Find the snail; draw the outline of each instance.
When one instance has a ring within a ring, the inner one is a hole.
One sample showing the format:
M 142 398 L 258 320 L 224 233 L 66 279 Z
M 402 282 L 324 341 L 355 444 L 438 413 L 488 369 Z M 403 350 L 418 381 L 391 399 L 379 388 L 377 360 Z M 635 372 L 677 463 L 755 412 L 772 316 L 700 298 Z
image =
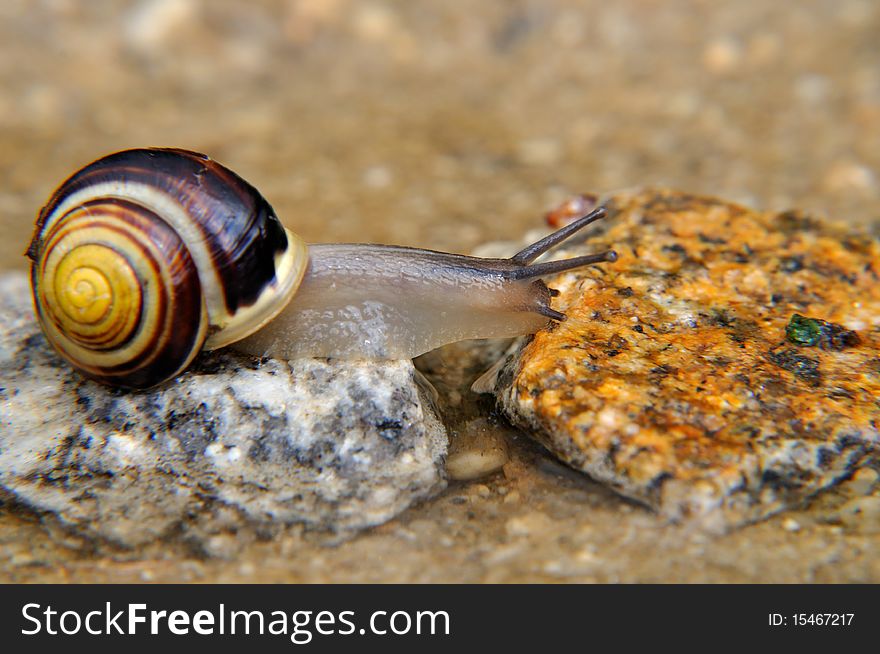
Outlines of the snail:
M 31 259 L 31 282 L 37 317 L 49 343 L 81 373 L 102 383 L 129 388 L 148 388 L 173 378 L 186 368 L 199 351 L 231 345 L 248 354 L 290 359 L 308 357 L 387 359 L 411 358 L 444 344 L 465 339 L 530 334 L 566 316 L 550 307 L 551 292 L 540 277 L 617 258 L 613 251 L 542 263 L 534 259 L 606 213 L 601 206 L 508 259 L 490 259 L 398 246 L 357 244 L 308 244 L 281 224 L 269 203 L 245 180 L 205 155 L 180 149 L 155 148 L 120 151 L 87 165 L 63 182 L 40 212 L 27 256 Z

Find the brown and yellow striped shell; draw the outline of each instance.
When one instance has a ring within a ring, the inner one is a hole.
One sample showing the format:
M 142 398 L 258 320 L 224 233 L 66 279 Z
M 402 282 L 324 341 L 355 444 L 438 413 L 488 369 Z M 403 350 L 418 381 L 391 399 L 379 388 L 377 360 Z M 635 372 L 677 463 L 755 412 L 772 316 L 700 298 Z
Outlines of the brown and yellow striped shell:
M 273 318 L 293 296 L 304 274 L 308 256 L 305 242 L 282 226 L 268 202 L 251 185 L 226 168 L 202 154 L 176 149 L 133 149 L 109 155 L 76 172 L 56 190 L 40 213 L 30 249 L 32 290 L 38 318 L 50 343 L 79 370 L 93 379 L 118 386 L 143 389 L 160 383 L 181 372 L 202 348 L 215 349 L 245 337 Z

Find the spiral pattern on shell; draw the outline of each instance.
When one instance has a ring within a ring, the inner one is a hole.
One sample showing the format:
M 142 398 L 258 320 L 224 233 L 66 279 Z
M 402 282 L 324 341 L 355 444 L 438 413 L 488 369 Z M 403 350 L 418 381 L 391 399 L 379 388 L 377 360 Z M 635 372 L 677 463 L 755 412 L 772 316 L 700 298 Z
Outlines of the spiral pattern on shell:
M 116 153 L 90 164 L 62 184 L 41 212 L 30 249 L 32 286 L 38 318 L 51 344 L 80 371 L 97 381 L 134 388 L 151 387 L 176 375 L 188 365 L 202 347 L 217 348 L 245 337 L 270 320 L 289 302 L 304 273 L 308 257 L 305 243 L 282 226 L 268 202 L 246 181 L 202 154 L 173 149 L 141 149 Z

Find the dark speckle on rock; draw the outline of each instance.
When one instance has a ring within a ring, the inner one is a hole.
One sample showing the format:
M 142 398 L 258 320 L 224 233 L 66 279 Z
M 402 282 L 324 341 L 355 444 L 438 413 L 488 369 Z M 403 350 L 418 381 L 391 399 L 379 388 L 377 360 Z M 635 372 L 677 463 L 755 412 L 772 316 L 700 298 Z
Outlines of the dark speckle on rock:
M 684 258 L 687 256 L 687 252 L 686 248 L 682 245 L 678 243 L 668 244 L 663 246 L 662 249 L 665 252 L 669 252 Z
M 793 273 L 804 269 L 804 265 L 803 256 L 799 255 L 782 258 L 780 264 L 780 269 L 782 272 Z
M 798 233 L 815 231 L 822 225 L 817 218 L 799 210 L 788 210 L 778 213 L 775 217 L 775 226 L 784 233 L 792 235 L 797 235 Z
M 794 349 L 785 349 L 777 351 L 770 351 L 768 355 L 771 361 L 776 365 L 792 373 L 798 378 L 812 386 L 818 386 L 821 382 L 821 373 L 819 369 L 819 360 L 800 354 Z
M 817 464 L 823 469 L 828 467 L 832 464 L 836 457 L 833 451 L 828 448 L 822 447 L 817 450 Z

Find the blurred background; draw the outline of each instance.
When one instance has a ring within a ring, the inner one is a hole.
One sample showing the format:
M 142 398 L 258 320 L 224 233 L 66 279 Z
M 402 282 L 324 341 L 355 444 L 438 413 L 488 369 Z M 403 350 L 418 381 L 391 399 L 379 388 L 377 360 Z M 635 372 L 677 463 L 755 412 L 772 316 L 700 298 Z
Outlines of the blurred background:
M 36 211 L 62 179 L 82 165 L 110 151 L 149 144 L 203 150 L 259 187 L 285 222 L 309 241 L 378 241 L 466 252 L 482 241 L 516 237 L 542 222 L 543 212 L 572 193 L 661 184 L 772 209 L 799 208 L 851 221 L 875 221 L 880 213 L 880 3 L 870 0 L 804 0 L 797 2 L 686 0 L 520 0 L 504 2 L 372 0 L 42 0 L 3 0 L 0 11 L 0 268 L 21 268 Z

